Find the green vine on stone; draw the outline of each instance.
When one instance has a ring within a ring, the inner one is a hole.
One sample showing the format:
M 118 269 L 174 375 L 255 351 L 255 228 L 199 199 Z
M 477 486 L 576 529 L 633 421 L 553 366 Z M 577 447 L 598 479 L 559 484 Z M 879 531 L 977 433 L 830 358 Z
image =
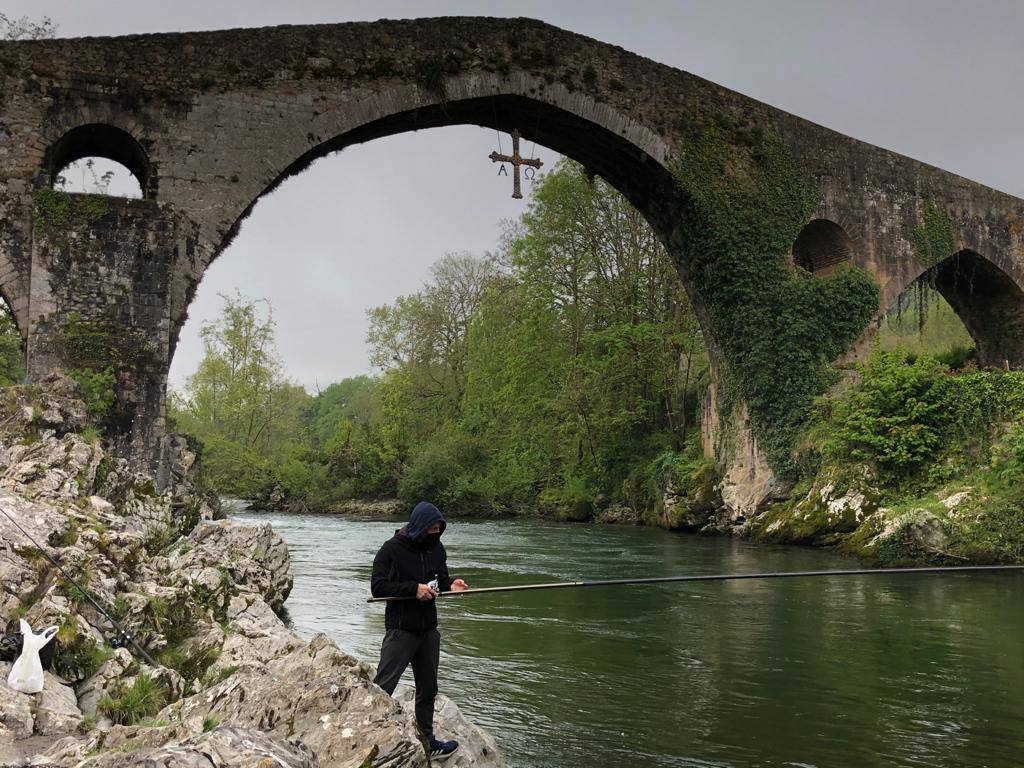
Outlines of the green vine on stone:
M 916 253 L 918 258 L 922 264 L 929 267 L 934 266 L 953 254 L 955 246 L 955 222 L 949 214 L 932 204 L 924 206 L 921 217 L 921 222 L 913 231 L 913 240 Z
M 135 369 L 145 357 L 148 346 L 140 333 L 113 322 L 83 318 L 78 312 L 69 313 L 60 335 L 62 358 L 69 369 L 100 372 L 109 368 L 115 370 Z
M 76 230 L 89 225 L 107 213 L 108 207 L 107 201 L 103 196 L 71 194 L 57 189 L 43 188 L 35 193 L 33 201 L 33 221 L 35 230 L 41 234 L 54 234 Z
M 858 268 L 847 268 L 821 278 L 791 267 L 788 254 L 795 239 L 814 212 L 820 198 L 815 182 L 805 173 L 780 135 L 761 127 L 720 115 L 695 127 L 681 143 L 682 150 L 672 169 L 683 196 L 679 246 L 688 276 L 709 311 L 712 331 L 724 358 L 723 416 L 729 417 L 738 396 L 748 405 L 752 431 L 773 469 L 784 477 L 793 477 L 793 445 L 812 408 L 813 400 L 830 384 L 830 363 L 855 341 L 878 309 L 879 289 L 871 275 Z

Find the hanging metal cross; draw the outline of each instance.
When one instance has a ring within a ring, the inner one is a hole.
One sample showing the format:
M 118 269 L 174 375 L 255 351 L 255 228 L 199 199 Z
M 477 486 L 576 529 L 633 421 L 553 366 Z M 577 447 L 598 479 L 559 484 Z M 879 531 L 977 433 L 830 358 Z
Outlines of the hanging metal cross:
M 508 163 L 513 165 L 514 189 L 512 199 L 522 199 L 521 189 L 520 166 L 524 165 L 531 169 L 539 169 L 542 165 L 542 161 L 538 159 L 523 159 L 520 154 L 519 147 L 521 136 L 518 130 L 513 130 L 511 133 L 513 144 L 512 156 L 492 152 L 489 156 L 493 162 Z

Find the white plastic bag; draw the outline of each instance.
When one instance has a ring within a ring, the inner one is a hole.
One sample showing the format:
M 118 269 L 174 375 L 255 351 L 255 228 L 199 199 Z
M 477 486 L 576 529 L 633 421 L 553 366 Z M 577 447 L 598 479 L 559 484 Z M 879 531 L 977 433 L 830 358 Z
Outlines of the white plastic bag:
M 41 692 L 43 688 L 44 676 L 39 654 L 40 650 L 51 640 L 58 630 L 58 626 L 52 626 L 37 634 L 33 633 L 31 627 L 25 620 L 20 619 L 20 628 L 23 639 L 23 648 L 21 654 L 12 666 L 7 682 L 9 687 L 20 692 L 32 694 Z

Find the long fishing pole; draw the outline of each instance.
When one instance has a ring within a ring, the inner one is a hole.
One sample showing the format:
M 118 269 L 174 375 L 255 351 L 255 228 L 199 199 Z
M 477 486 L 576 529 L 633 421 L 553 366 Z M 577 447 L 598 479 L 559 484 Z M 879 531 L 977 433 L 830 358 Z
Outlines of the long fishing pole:
M 979 566 L 924 567 L 778 572 L 743 573 L 676 576 L 546 583 L 469 589 L 461 591 L 442 592 L 437 596 L 446 598 L 477 594 L 549 589 L 620 586 L 631 585 L 738 580 L 878 575 L 928 574 L 1024 570 L 1024 565 L 991 565 Z M 386 602 L 419 599 L 414 595 L 395 597 L 369 597 L 366 602 Z
M 118 622 L 96 601 L 88 590 L 79 585 L 61 565 L 58 561 L 36 542 L 34 538 L 0 505 L 0 511 L 29 541 L 38 551 L 46 557 L 71 585 L 75 587 L 113 626 L 119 634 L 119 638 L 132 646 L 135 650 L 149 665 L 154 667 L 159 666 L 150 656 Z

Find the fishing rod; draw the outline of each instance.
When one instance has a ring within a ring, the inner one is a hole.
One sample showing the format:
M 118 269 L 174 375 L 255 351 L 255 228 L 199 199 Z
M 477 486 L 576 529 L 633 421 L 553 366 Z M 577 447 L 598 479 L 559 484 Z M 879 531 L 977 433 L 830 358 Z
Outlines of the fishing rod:
M 130 645 L 147 664 L 154 667 L 159 666 L 152 658 L 116 620 L 95 600 L 90 592 L 75 581 L 55 558 L 36 542 L 34 538 L 0 505 L 0 511 L 31 543 L 63 576 L 73 586 L 110 622 L 119 634 L 119 640 Z
M 454 597 L 477 594 L 549 589 L 601 587 L 688 582 L 708 582 L 715 581 L 817 577 L 924 574 L 1005 571 L 1024 571 L 1024 565 L 990 565 L 979 566 L 922 567 L 774 572 L 692 575 L 642 578 L 560 582 L 498 587 L 479 588 L 438 593 L 437 597 Z M 414 595 L 395 597 L 369 597 L 366 602 L 386 602 L 419 599 Z

